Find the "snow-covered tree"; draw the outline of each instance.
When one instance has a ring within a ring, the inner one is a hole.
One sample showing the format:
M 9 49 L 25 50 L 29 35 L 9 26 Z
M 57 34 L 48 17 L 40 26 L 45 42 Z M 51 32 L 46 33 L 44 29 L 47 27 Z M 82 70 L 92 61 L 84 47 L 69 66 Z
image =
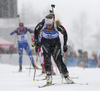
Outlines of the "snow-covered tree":
M 86 13 L 84 12 L 82 12 L 78 18 L 74 19 L 72 25 L 72 29 L 71 30 L 73 35 L 73 39 L 72 40 L 74 44 L 76 47 L 74 48 L 84 50 L 85 49 L 85 45 L 86 37 L 87 37 L 89 32 L 86 31 L 89 29 L 88 26 L 88 18 Z

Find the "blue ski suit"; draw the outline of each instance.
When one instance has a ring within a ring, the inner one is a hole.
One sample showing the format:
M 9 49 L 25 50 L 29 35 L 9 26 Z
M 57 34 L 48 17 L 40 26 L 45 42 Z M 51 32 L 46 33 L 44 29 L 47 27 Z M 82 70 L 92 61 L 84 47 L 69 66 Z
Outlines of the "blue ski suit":
M 23 49 L 23 47 L 29 56 L 32 63 L 34 62 L 34 60 L 32 56 L 32 53 L 30 49 L 29 45 L 27 41 L 27 31 L 31 33 L 34 33 L 34 31 L 31 31 L 33 30 L 26 28 L 28 27 L 22 27 L 24 28 L 20 30 L 20 28 L 18 28 L 9 34 L 12 35 L 16 33 L 17 33 L 18 49 L 19 55 L 19 65 L 22 65 Z

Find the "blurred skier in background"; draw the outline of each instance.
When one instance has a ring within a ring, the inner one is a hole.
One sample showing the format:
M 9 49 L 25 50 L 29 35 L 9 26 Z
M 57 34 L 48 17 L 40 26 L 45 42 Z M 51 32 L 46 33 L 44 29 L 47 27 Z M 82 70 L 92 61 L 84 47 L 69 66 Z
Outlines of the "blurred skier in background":
M 17 35 L 18 46 L 19 60 L 19 72 L 23 71 L 22 70 L 22 63 L 23 51 L 23 47 L 27 53 L 28 54 L 31 61 L 33 67 L 35 68 L 34 60 L 32 56 L 31 50 L 28 43 L 27 38 L 27 32 L 33 33 L 34 32 L 30 29 L 26 27 L 25 28 L 23 23 L 19 23 L 19 27 L 9 34 L 12 35 L 16 33 Z
M 39 54 L 38 52 L 39 56 L 39 58 L 42 69 L 42 74 L 46 73 L 45 72 L 44 61 L 45 63 L 43 52 L 43 51 L 41 46 L 38 50 Z M 31 36 L 32 46 L 33 48 L 35 45 L 34 34 Z M 42 36 L 42 31 L 39 32 L 38 40 L 39 38 L 39 43 L 41 43 L 41 36 L 42 38 L 41 34 Z M 52 62 L 51 61 L 52 68 L 51 66 L 52 75 L 56 75 L 55 71 L 54 73 Z
M 54 17 L 55 16 L 50 14 L 48 15 L 47 15 L 43 21 L 36 25 L 38 26 L 35 27 L 34 36 L 35 39 L 36 53 L 39 47 L 40 49 L 40 45 L 41 46 L 43 50 L 44 60 L 45 58 L 44 66 L 45 64 L 45 69 L 47 76 L 47 82 L 45 83 L 50 84 L 52 84 L 52 80 L 51 65 L 51 56 L 53 52 L 53 56 L 55 57 L 55 63 L 56 63 L 59 70 L 60 71 L 67 82 L 67 83 L 71 84 L 74 83 L 70 77 L 69 78 L 69 74 L 67 68 L 62 59 L 61 50 L 61 45 L 59 37 L 59 35 L 58 31 L 62 33 L 63 34 L 64 42 L 63 47 L 63 51 L 66 52 L 67 50 L 67 33 L 65 29 L 61 24 L 60 21 L 55 22 Z M 42 34 L 41 45 L 38 38 L 39 32 L 42 28 Z

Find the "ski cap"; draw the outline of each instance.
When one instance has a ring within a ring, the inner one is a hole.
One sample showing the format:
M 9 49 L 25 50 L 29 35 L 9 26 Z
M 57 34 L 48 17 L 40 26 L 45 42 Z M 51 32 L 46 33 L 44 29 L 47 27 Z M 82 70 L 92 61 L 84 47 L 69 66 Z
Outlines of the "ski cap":
M 54 18 L 50 19 L 45 18 L 45 23 L 48 24 L 52 24 L 53 23 L 53 19 Z
M 45 23 L 48 24 L 52 24 L 54 21 L 53 16 L 49 14 L 49 16 L 48 14 L 45 18 Z
M 19 23 L 19 27 L 23 27 L 24 25 L 24 23 Z

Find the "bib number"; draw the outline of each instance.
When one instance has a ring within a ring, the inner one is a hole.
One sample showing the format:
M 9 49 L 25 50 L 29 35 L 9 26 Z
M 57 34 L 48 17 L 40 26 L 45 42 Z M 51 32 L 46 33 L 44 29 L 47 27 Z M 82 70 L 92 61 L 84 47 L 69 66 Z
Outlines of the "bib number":
M 25 40 L 25 36 L 23 34 L 21 37 L 22 42 L 23 41 Z
M 51 39 L 55 37 L 52 35 L 47 35 L 47 39 Z

